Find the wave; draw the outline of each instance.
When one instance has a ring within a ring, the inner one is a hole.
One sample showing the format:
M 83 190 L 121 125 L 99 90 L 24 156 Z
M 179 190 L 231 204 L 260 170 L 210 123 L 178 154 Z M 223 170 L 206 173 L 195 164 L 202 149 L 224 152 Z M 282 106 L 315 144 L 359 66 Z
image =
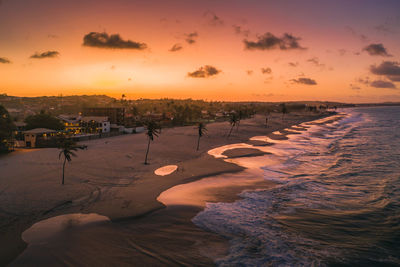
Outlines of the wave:
M 193 218 L 193 222 L 201 228 L 214 232 L 230 239 L 230 254 L 216 262 L 220 266 L 304 266 L 315 265 L 319 266 L 340 264 L 345 265 L 363 265 L 400 264 L 400 257 L 397 252 L 400 247 L 400 178 L 395 167 L 399 166 L 400 155 L 394 152 L 391 158 L 387 158 L 387 149 L 381 149 L 375 143 L 391 143 L 394 132 L 389 131 L 385 141 L 376 141 L 375 131 L 379 132 L 383 128 L 374 126 L 377 120 L 386 115 L 351 110 L 339 120 L 326 123 L 314 122 L 302 124 L 310 128 L 300 134 L 290 135 L 288 140 L 281 140 L 268 148 L 272 154 L 264 155 L 266 165 L 261 166 L 264 179 L 275 181 L 277 185 L 272 189 L 241 193 L 242 199 L 232 203 L 208 203 L 206 209 Z

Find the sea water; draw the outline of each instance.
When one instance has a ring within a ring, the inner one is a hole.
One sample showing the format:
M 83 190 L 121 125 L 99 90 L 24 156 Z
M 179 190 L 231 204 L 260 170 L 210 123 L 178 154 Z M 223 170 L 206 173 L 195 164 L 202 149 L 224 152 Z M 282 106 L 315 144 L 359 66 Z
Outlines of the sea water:
M 266 164 L 261 166 L 263 178 L 278 183 L 273 189 L 242 192 L 240 200 L 230 203 L 208 203 L 206 209 L 193 218 L 193 222 L 203 229 L 217 233 L 230 240 L 230 250 L 228 256 L 216 260 L 218 266 L 400 266 L 400 107 L 349 108 L 341 111 L 346 114 L 342 119 L 329 124 L 316 125 L 312 123 L 305 123 L 301 125 L 309 128 L 300 134 L 289 135 L 289 140 L 280 141 L 271 146 L 270 154 L 264 156 Z

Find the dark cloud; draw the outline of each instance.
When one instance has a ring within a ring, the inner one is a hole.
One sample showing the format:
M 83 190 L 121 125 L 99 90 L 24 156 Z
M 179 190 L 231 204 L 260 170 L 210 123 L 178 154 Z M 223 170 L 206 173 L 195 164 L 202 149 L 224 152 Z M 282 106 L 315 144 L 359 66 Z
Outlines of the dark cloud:
M 8 59 L 3 57 L 0 57 L 0 63 L 5 64 L 9 64 L 12 62 Z
M 288 65 L 292 67 L 296 67 L 300 64 L 297 62 L 289 62 Z
M 264 68 L 261 68 L 261 73 L 264 74 L 271 74 L 272 73 L 272 69 L 268 67 Z
M 218 74 L 222 71 L 219 70 L 215 67 L 208 65 L 204 65 L 206 66 L 201 67 L 197 70 L 193 72 L 189 72 L 187 75 L 189 76 L 187 77 L 198 78 L 207 78 Z
M 208 20 L 208 24 L 211 26 L 222 26 L 224 25 L 224 21 L 213 12 L 211 11 L 206 11 L 204 14 L 204 18 L 205 16 Z
M 392 82 L 380 80 L 377 80 L 372 82 L 371 81 L 370 86 L 377 88 L 383 88 L 396 89 L 395 83 L 394 85 Z
M 303 84 L 308 85 L 317 85 L 317 83 L 314 79 L 308 78 L 300 78 L 296 79 L 292 79 L 291 81 L 295 83 Z
M 48 36 L 46 37 L 53 39 L 59 38 L 57 37 L 59 36 L 52 34 L 48 34 Z
M 47 52 L 40 53 L 36 52 L 34 55 L 30 56 L 30 58 L 35 59 L 53 58 L 57 57 L 61 54 L 59 52 L 55 51 L 45 51 Z
M 236 25 L 232 25 L 232 26 L 234 30 L 235 34 L 240 35 L 244 35 L 242 36 L 248 37 L 250 33 L 250 31 L 248 30 L 243 29 L 242 26 Z
M 101 48 L 120 49 L 133 49 L 142 50 L 147 48 L 147 44 L 128 40 L 123 40 L 119 34 L 113 34 L 109 35 L 105 32 L 99 33 L 101 32 L 92 32 L 84 36 L 83 41 L 84 46 Z
M 307 60 L 307 62 L 309 62 L 318 67 L 325 67 L 325 64 L 320 63 L 319 59 L 316 57 L 314 57 Z
M 363 51 L 366 51 L 369 55 L 374 56 L 382 56 L 389 57 L 392 55 L 388 54 L 387 49 L 383 46 L 384 45 L 380 43 L 378 44 L 371 44 L 363 48 Z
M 400 81 L 400 66 L 399 62 L 389 61 L 383 61 L 380 65 L 376 66 L 377 65 L 372 65 L 370 68 L 371 73 L 378 75 L 384 76 L 392 81 Z
M 295 37 L 293 35 L 286 33 L 280 38 L 276 36 L 269 32 L 268 32 L 263 35 L 256 37 L 259 39 L 256 41 L 250 41 L 246 39 L 243 41 L 247 50 L 265 50 L 278 49 L 282 50 L 299 49 L 305 49 L 298 43 L 301 38 Z
M 188 44 L 192 44 L 196 43 L 197 40 L 196 40 L 198 36 L 199 36 L 197 32 L 193 32 L 191 33 L 185 34 L 185 40 Z
M 182 45 L 178 43 L 176 44 L 174 44 L 171 49 L 168 50 L 171 52 L 176 52 L 183 49 Z
M 247 70 L 246 73 L 250 76 L 255 72 L 252 70 Z

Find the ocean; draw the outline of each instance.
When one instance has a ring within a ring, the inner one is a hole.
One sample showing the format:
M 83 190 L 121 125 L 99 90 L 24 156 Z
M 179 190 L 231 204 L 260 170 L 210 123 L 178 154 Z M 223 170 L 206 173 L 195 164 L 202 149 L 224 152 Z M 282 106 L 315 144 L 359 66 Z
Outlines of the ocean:
M 241 199 L 231 203 L 208 203 L 206 209 L 192 219 L 197 226 L 230 239 L 230 250 L 228 255 L 215 261 L 218 266 L 400 266 L 400 107 L 347 108 L 339 111 L 346 114 L 343 118 L 332 123 L 324 124 L 302 123 L 309 129 L 298 134 L 289 135 L 289 140 L 277 141 L 269 149 L 271 153 L 257 158 L 257 167 L 262 169 L 263 178 L 278 183 L 274 188 L 242 192 Z

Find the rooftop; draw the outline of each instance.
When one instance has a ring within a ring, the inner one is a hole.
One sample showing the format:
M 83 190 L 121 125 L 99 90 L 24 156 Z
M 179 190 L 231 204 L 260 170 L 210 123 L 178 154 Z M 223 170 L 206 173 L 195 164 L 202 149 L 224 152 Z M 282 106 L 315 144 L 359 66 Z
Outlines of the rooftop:
M 25 133 L 32 134 L 36 134 L 51 133 L 57 132 L 57 131 L 45 128 L 34 128 L 36 129 L 33 129 L 29 130 L 23 132 Z

